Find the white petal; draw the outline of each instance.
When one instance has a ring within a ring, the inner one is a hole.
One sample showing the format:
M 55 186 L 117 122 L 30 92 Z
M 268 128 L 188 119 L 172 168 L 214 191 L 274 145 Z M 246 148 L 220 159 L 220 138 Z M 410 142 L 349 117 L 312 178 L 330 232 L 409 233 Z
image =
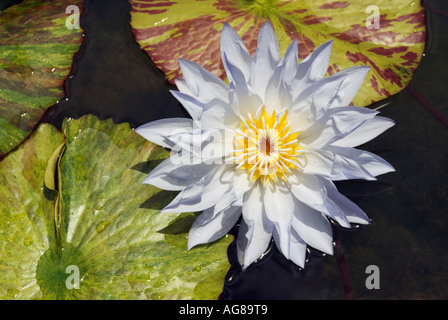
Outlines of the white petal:
M 367 108 L 359 107 L 341 107 L 331 110 L 336 110 L 336 112 L 328 112 L 332 119 L 332 123 L 336 133 L 346 135 L 350 132 L 357 128 L 361 125 L 366 121 L 371 119 L 378 114 L 378 111 L 372 110 Z
M 365 66 L 356 66 L 349 68 L 345 69 L 333 75 L 332 77 L 340 75 L 347 75 L 346 79 L 343 82 L 339 90 L 336 98 L 332 103 L 331 107 L 348 106 L 352 101 L 358 92 L 364 81 L 371 67 Z
M 177 163 L 173 163 L 173 159 L 170 157 L 162 162 L 155 168 L 150 173 L 144 180 L 143 183 L 153 185 L 161 189 L 177 191 L 185 189 L 188 186 L 195 183 L 212 170 L 216 166 L 200 164 L 192 165 L 182 165 Z
M 341 86 L 344 82 L 346 78 L 346 75 L 341 75 L 325 78 L 316 82 L 305 90 L 304 93 L 311 88 L 312 92 L 312 108 L 314 116 L 314 119 L 320 119 L 327 111 L 333 103 L 339 93 Z M 298 98 L 299 100 L 302 99 L 303 92 Z
M 297 97 L 300 92 L 309 85 L 316 81 L 322 79 L 327 71 L 329 63 L 331 52 L 332 44 L 332 40 L 321 45 L 313 52 L 304 59 L 298 64 L 296 73 L 295 78 L 292 83 L 292 86 L 296 92 L 295 91 L 294 97 Z
M 258 40 L 257 51 L 256 55 L 263 61 L 267 62 L 272 69 L 279 63 L 280 59 L 280 50 L 278 41 L 275 33 L 270 22 L 266 21 L 262 27 L 259 33 Z
M 185 79 L 186 84 L 193 94 L 197 97 L 201 97 L 207 99 L 212 99 L 216 98 L 220 99 L 224 101 L 228 101 L 228 86 L 219 77 L 203 68 L 202 66 L 194 62 L 182 59 L 179 59 L 179 64 Z
M 344 82 L 344 76 L 339 77 L 330 77 L 335 81 L 327 81 L 317 90 L 313 96 L 313 112 L 315 116 L 315 119 L 320 119 L 333 103 L 336 98 L 341 90 L 341 86 Z M 323 80 L 318 82 L 324 82 Z M 324 80 L 329 79 L 328 77 Z
M 291 84 L 295 76 L 297 71 L 298 59 L 298 47 L 297 40 L 294 40 L 288 47 L 282 59 L 279 64 L 279 66 L 282 66 L 284 71 L 283 74 L 283 81 L 286 85 L 291 86 Z
M 224 209 L 230 206 L 238 206 L 243 207 L 243 201 L 245 193 L 249 191 L 253 187 L 253 183 L 251 181 L 247 172 L 235 172 L 232 178 L 232 181 L 229 187 L 231 189 L 219 200 L 214 209 L 219 211 Z
M 213 99 L 208 102 L 204 104 L 204 107 L 200 118 L 201 124 L 202 129 L 215 128 L 223 128 L 221 129 L 230 128 L 235 128 L 239 123 L 239 119 L 228 102 L 223 101 L 219 99 Z
M 377 116 L 371 119 L 370 119 L 365 122 L 359 127 L 349 134 L 340 139 L 331 143 L 335 146 L 346 147 L 355 147 L 363 144 L 373 139 L 381 134 L 388 129 L 395 125 L 395 122 L 391 119 L 379 116 Z
M 218 98 L 208 99 L 202 101 L 191 95 L 177 91 L 171 91 L 174 97 L 181 103 L 191 116 L 202 129 L 235 127 L 238 123 L 238 117 L 234 112 L 229 103 Z
M 333 175 L 333 162 L 335 161 L 335 157 L 334 153 L 327 151 L 323 149 L 315 148 L 309 146 L 305 148 L 309 151 L 304 155 L 305 160 L 305 164 L 303 168 L 303 173 L 310 175 L 319 175 L 328 179 L 331 179 Z
M 290 241 L 290 226 L 294 211 L 294 199 L 287 188 L 282 188 L 278 185 L 273 186 L 271 185 L 264 188 L 263 201 L 267 217 L 273 224 L 275 228 L 273 234 L 277 246 L 287 259 L 289 259 L 290 247 L 289 249 Z
M 235 134 L 234 130 L 214 129 L 195 129 L 190 132 L 174 135 L 169 137 L 173 143 L 172 152 L 172 157 L 176 157 L 176 163 L 185 164 L 198 164 L 202 163 L 207 164 L 225 164 L 227 159 L 231 159 L 233 156 L 233 141 Z
M 214 207 L 214 212 L 219 212 L 227 209 L 230 207 L 242 207 L 242 201 L 238 201 L 239 197 L 235 194 L 231 186 L 229 186 L 229 188 L 220 198 Z M 241 199 L 243 198 L 242 196 Z
M 272 234 L 267 233 L 263 236 L 261 236 L 258 231 L 258 236 L 256 239 L 254 234 L 259 227 L 250 227 L 242 220 L 238 231 L 237 242 L 237 254 L 238 260 L 243 270 L 247 269 L 250 265 L 261 257 L 267 250 L 271 242 L 272 238 Z
M 349 228 L 350 225 L 342 209 L 333 202 L 327 195 L 326 185 L 327 181 L 320 177 L 298 172 L 295 172 L 296 178 L 294 182 L 291 178 L 292 183 L 288 186 L 295 198 L 309 207 L 324 214 L 338 222 L 341 226 Z
M 396 171 L 387 161 L 386 161 L 380 157 L 370 152 L 353 148 L 338 147 L 334 146 L 331 146 L 327 149 L 335 153 L 335 165 L 333 168 L 336 172 L 341 171 L 350 170 L 354 167 L 351 165 L 347 167 L 347 164 L 354 162 L 358 166 L 362 167 L 366 171 L 373 177 L 387 173 Z
M 229 96 L 230 104 L 235 114 L 245 117 L 250 113 L 253 117 L 259 108 L 259 107 L 263 105 L 263 101 L 258 95 L 254 93 L 245 85 L 241 86 L 237 86 L 233 83 L 231 83 L 230 86 Z
M 196 218 L 189 232 L 188 243 L 188 250 L 199 244 L 208 243 L 215 241 L 226 235 L 229 231 L 237 222 L 241 214 L 241 207 L 230 207 L 217 213 L 214 212 L 214 208 L 210 208 L 203 211 L 203 213 Z
M 229 181 L 223 181 L 222 176 L 227 166 L 218 166 L 211 171 L 196 183 L 189 186 L 182 190 L 172 202 L 164 208 L 161 212 L 175 212 L 179 213 L 186 212 L 195 212 L 204 210 L 214 206 L 229 188 Z
M 201 116 L 203 108 L 203 104 L 194 97 L 188 94 L 177 91 L 172 90 L 170 91 L 173 95 L 183 106 L 194 120 L 199 120 Z
M 288 120 L 290 123 L 290 132 L 296 131 L 298 132 L 299 131 L 303 132 L 313 125 L 313 116 L 310 110 L 306 110 L 302 109 L 302 110 L 289 113 L 288 114 Z
M 338 93 L 340 87 L 347 75 L 339 75 L 341 76 L 328 77 L 315 82 L 302 91 L 299 96 L 293 98 L 295 99 L 291 108 L 294 111 L 290 114 L 294 114 L 298 112 L 302 112 L 302 118 L 305 114 L 311 119 L 307 119 L 314 121 L 321 119 L 330 107 Z M 301 128 L 304 130 L 309 126 L 305 126 Z
M 343 210 L 347 218 L 350 223 L 366 224 L 370 224 L 370 220 L 361 208 L 339 192 L 333 182 L 329 181 L 325 181 L 325 187 L 327 191 L 328 197 L 339 207 Z
M 202 139 L 200 143 L 196 144 L 200 148 L 196 150 L 199 157 L 201 157 L 201 161 L 206 164 L 232 164 L 231 159 L 233 159 L 234 141 L 235 132 L 231 130 L 215 129 L 209 130 L 204 130 L 201 135 Z
M 250 178 L 250 174 L 248 172 L 244 171 L 242 172 L 238 172 L 233 176 L 232 187 L 234 191 L 238 196 L 242 196 L 243 195 L 254 186 L 253 182 Z
M 179 213 L 193 211 L 189 208 L 193 208 L 199 204 L 202 207 L 196 211 L 200 211 L 211 207 L 215 205 L 214 203 L 207 203 L 205 204 L 201 203 L 201 195 L 204 188 L 204 180 L 202 177 L 197 183 L 190 185 L 182 190 L 171 203 L 161 210 L 161 213 L 166 212 L 177 212 Z
M 236 82 L 237 85 L 241 85 L 244 83 L 248 83 L 250 76 L 250 69 L 251 57 L 246 47 L 237 32 L 227 23 L 225 23 L 222 29 L 220 47 L 221 45 L 221 55 L 224 66 L 229 82 Z
M 195 95 L 194 94 L 188 87 L 187 83 L 186 83 L 185 79 L 177 78 L 174 79 L 174 80 L 177 87 L 180 92 L 187 94 L 191 96 Z
M 322 213 L 338 222 L 342 226 L 347 228 L 351 227 L 349 223 L 358 223 L 365 224 L 369 223 L 369 219 L 361 209 L 339 192 L 333 182 L 319 177 L 305 174 L 298 174 L 299 178 L 296 180 L 301 181 L 290 185 L 289 188 L 296 199 L 311 208 Z
M 250 76 L 251 86 L 260 97 L 264 97 L 264 92 L 265 94 L 267 84 L 275 69 L 280 60 L 280 51 L 277 39 L 273 29 L 269 21 L 265 22 L 260 31 L 258 39 L 258 45 L 257 50 L 251 62 L 251 78 Z
M 331 225 L 326 217 L 320 212 L 312 209 L 303 204 L 298 201 L 296 201 L 294 216 L 291 223 L 292 227 L 305 242 L 312 247 L 328 254 L 333 254 L 333 247 L 332 243 L 333 241 Z
M 260 185 L 258 182 L 250 191 L 246 193 L 244 197 L 243 214 L 243 219 L 238 234 L 237 247 L 239 260 L 241 265 L 246 268 L 261 256 L 265 252 L 268 247 L 272 237 L 272 233 L 273 225 L 267 220 L 265 211 L 263 207 L 263 201 L 261 195 Z
M 319 149 L 308 147 L 309 152 L 304 155 L 306 159 L 306 165 L 304 166 L 303 173 L 310 174 L 315 174 L 334 181 L 339 180 L 357 179 L 372 180 L 376 180 L 374 175 L 371 174 L 355 157 L 355 153 L 349 154 L 348 148 L 344 148 L 344 150 L 336 149 L 340 147 L 329 147 L 325 149 Z
M 315 147 L 320 148 L 330 144 L 348 135 L 362 125 L 368 120 L 372 119 L 378 112 L 367 108 L 357 107 L 340 107 L 338 108 L 332 108 L 327 111 L 322 118 L 314 122 L 314 124 L 300 135 L 300 138 L 303 143 Z
M 154 143 L 167 148 L 171 148 L 175 145 L 175 141 L 170 138 L 172 135 L 176 136 L 182 133 L 190 132 L 193 128 L 193 120 L 185 118 L 168 118 L 154 121 L 140 126 L 135 129 L 135 131 L 146 139 Z
M 285 108 L 290 109 L 291 103 L 292 105 L 291 95 L 284 82 L 283 81 L 283 67 L 277 67 L 274 72 L 272 76 L 269 80 L 267 86 L 264 100 L 267 113 L 271 114 L 274 110 L 279 111 Z
M 304 59 L 299 63 L 296 79 L 308 78 L 312 82 L 322 79 L 327 71 L 331 54 L 333 40 L 330 40 L 320 46 Z
M 292 171 L 295 173 L 289 177 L 289 181 L 292 182 L 288 186 L 293 195 L 300 201 L 317 210 L 322 211 L 324 206 L 324 203 L 327 197 L 326 192 L 325 186 L 323 182 L 323 179 L 317 176 L 308 174 L 304 174 L 298 171 Z
M 294 262 L 297 265 L 303 268 L 304 268 L 305 264 L 306 256 L 307 252 L 306 250 L 307 246 L 305 242 L 304 242 L 293 228 L 291 228 L 290 237 L 291 241 L 290 242 L 290 252 L 289 256 L 290 260 Z

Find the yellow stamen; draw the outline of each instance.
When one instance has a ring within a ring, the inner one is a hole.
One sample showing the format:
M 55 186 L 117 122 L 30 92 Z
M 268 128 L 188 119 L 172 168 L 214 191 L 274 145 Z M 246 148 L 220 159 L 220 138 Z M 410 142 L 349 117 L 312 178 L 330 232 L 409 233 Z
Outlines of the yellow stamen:
M 264 105 L 255 116 L 248 114 L 247 117 L 240 117 L 240 129 L 236 130 L 237 138 L 237 146 L 232 157 L 237 161 L 237 169 L 248 171 L 253 182 L 260 178 L 265 185 L 270 181 L 276 182 L 280 180 L 288 181 L 287 175 L 291 174 L 292 169 L 300 169 L 300 163 L 297 161 L 298 155 L 305 150 L 300 146 L 298 138 L 300 131 L 293 131 L 290 127 L 290 123 L 287 118 L 289 112 L 285 109 L 277 115 L 275 111 L 268 115 Z

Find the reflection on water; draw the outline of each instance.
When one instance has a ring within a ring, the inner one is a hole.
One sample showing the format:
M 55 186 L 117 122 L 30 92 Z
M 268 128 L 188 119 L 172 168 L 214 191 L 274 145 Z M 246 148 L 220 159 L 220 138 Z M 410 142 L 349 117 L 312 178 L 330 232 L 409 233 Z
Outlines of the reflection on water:
M 448 117 L 447 83 L 440 80 L 446 78 L 446 56 L 448 40 L 447 3 L 428 1 L 435 13 L 430 18 L 431 42 L 411 85 L 431 106 L 440 112 L 439 119 L 405 90 L 391 99 L 391 103 L 380 109 L 384 116 L 394 119 L 398 124 L 381 136 L 364 145 L 362 149 L 377 153 L 395 167 L 398 172 L 379 177 L 378 182 L 349 182 L 339 184 L 340 190 L 357 203 L 373 221 L 371 225 L 336 232 L 340 235 L 336 256 L 326 256 L 310 250 L 306 269 L 301 269 L 284 258 L 273 243 L 265 256 L 243 273 L 236 263 L 235 242 L 229 247 L 229 258 L 232 263 L 221 299 L 345 299 L 352 294 L 355 299 L 413 299 L 448 298 L 448 254 L 446 248 L 448 244 L 448 216 L 445 202 L 448 198 L 448 173 L 446 169 L 448 132 L 441 119 Z M 60 123 L 65 116 L 78 117 L 87 113 L 99 114 L 100 118 L 113 117 L 116 122 L 128 121 L 135 126 L 157 119 L 169 117 L 187 117 L 186 112 L 168 91 L 170 87 L 163 76 L 134 41 L 129 24 L 130 5 L 127 0 L 113 1 L 86 1 L 82 24 L 87 33 L 81 52 L 75 60 L 73 77 L 68 82 L 68 100 L 62 100 L 49 115 L 48 121 Z M 366 289 L 367 268 L 372 265 L 377 266 L 380 273 L 380 289 Z M 99 230 L 107 227 L 106 222 Z

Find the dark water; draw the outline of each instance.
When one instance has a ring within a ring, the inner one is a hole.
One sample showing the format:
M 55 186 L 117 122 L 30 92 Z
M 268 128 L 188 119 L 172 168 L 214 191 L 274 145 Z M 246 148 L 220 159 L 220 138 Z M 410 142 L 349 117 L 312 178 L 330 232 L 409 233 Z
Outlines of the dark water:
M 243 273 L 236 263 L 234 243 L 229 248 L 229 258 L 233 265 L 228 274 L 221 299 L 448 299 L 448 205 L 448 169 L 448 131 L 446 120 L 448 116 L 448 63 L 448 1 L 427 1 L 429 34 L 425 57 L 416 72 L 410 88 L 391 98 L 391 104 L 381 109 L 383 115 L 396 121 L 397 125 L 361 148 L 381 155 L 394 166 L 398 172 L 379 177 L 378 182 L 351 181 L 339 185 L 340 189 L 360 205 L 372 220 L 372 224 L 351 230 L 336 229 L 337 255 L 323 256 L 316 252 L 310 252 L 308 265 L 303 271 L 281 256 L 274 245 L 266 256 Z M 129 122 L 134 126 L 165 117 L 186 117 L 187 113 L 168 91 L 172 88 L 147 56 L 134 41 L 130 26 L 129 3 L 125 0 L 86 0 L 81 22 L 85 32 L 85 41 L 74 61 L 73 73 L 66 83 L 67 100 L 63 100 L 48 113 L 46 120 L 58 124 L 66 117 L 76 118 L 88 113 L 97 114 L 101 119 L 112 117 L 117 122 Z M 366 268 L 370 265 L 378 266 L 380 273 L 380 289 L 366 289 Z

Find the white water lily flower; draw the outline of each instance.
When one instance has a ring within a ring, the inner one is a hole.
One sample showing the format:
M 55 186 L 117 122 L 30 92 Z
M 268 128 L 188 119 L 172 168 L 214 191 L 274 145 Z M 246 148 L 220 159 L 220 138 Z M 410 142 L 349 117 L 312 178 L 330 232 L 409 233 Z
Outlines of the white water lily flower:
M 367 108 L 349 106 L 364 80 L 369 68 L 362 66 L 349 68 L 329 77 L 324 77 L 328 67 L 332 42 L 326 42 L 298 64 L 297 41 L 292 42 L 281 59 L 278 41 L 270 24 L 266 22 L 260 31 L 257 50 L 252 59 L 240 37 L 228 24 L 224 25 L 221 36 L 221 55 L 230 85 L 192 61 L 179 60 L 184 79 L 176 80 L 179 91 L 172 92 L 187 110 L 193 119 L 175 118 L 158 120 L 138 127 L 135 131 L 152 142 L 172 150 L 172 155 L 152 171 L 144 182 L 163 189 L 180 191 L 179 195 L 161 212 L 202 212 L 192 225 L 188 240 L 189 249 L 199 244 L 212 242 L 224 236 L 242 216 L 237 238 L 238 260 L 245 269 L 264 253 L 273 237 L 277 246 L 284 256 L 304 268 L 307 245 L 329 254 L 333 254 L 333 238 L 329 217 L 347 229 L 351 223 L 368 224 L 370 220 L 361 209 L 339 192 L 332 181 L 351 179 L 375 180 L 375 176 L 394 171 L 392 166 L 374 154 L 354 148 L 376 137 L 394 124 L 392 120 L 377 116 L 378 112 Z

